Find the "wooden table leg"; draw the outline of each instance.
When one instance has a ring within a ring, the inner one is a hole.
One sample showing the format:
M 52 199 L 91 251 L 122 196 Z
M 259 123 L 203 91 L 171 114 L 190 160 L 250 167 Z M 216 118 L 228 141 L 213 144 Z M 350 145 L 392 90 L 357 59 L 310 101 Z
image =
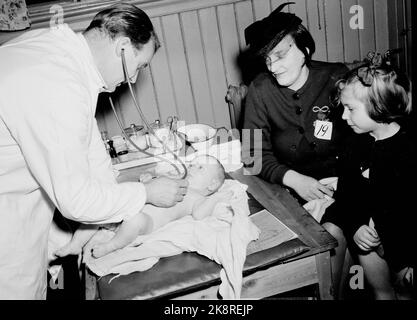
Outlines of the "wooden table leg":
M 330 255 L 330 251 L 327 251 L 316 255 L 317 274 L 318 278 L 320 300 L 334 300 L 334 291 L 332 277 L 331 266 Z
M 83 263 L 83 268 L 85 284 L 85 299 L 88 300 L 95 300 L 99 299 L 98 294 L 97 282 L 95 276 L 89 271 L 88 267 L 84 264 Z

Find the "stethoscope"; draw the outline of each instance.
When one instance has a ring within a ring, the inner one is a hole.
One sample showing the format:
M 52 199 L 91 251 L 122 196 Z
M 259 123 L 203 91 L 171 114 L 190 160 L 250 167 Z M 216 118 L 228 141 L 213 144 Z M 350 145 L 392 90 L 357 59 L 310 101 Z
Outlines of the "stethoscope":
M 188 172 L 185 163 L 165 144 L 161 140 L 155 133 L 154 129 L 150 125 L 143 113 L 137 101 L 136 96 L 132 88 L 131 81 L 129 77 L 125 57 L 124 48 L 122 48 L 121 53 L 121 57 L 124 76 L 128 85 L 131 96 L 135 106 L 149 133 L 153 135 L 161 145 L 165 145 L 165 148 L 184 169 L 183 174 L 175 163 L 164 157 L 152 154 L 141 148 L 136 145 L 126 133 L 120 120 L 118 116 L 111 97 L 110 95 L 109 98 L 110 104 L 113 111 L 118 124 L 124 137 L 139 151 L 151 157 L 155 157 L 167 162 L 171 164 L 175 169 L 180 176 L 182 174 L 181 179 L 183 179 L 187 176 Z

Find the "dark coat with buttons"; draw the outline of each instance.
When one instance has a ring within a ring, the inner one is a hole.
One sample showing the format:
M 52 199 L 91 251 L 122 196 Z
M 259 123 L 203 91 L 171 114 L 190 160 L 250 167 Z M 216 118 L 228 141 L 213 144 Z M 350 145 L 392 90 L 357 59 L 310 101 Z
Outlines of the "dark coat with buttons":
M 327 209 L 320 223 L 331 222 L 343 230 L 344 235 L 351 245 L 353 241 L 353 236 L 362 225 L 369 225 L 370 217 L 374 221 L 375 227 L 384 249 L 384 258 L 395 272 L 405 267 L 415 265 L 416 260 L 415 239 L 415 224 L 411 223 L 416 211 L 415 206 L 415 184 L 417 180 L 417 150 L 415 140 L 406 130 L 401 130 L 392 137 L 377 141 L 368 134 L 356 134 L 349 138 L 344 151 L 340 155 L 337 168 L 339 180 L 334 197 L 336 201 Z M 358 250 L 358 246 L 354 245 L 350 247 L 351 252 Z M 368 176 L 363 174 L 368 170 Z
M 249 88 L 245 104 L 243 129 L 262 129 L 262 151 L 257 150 L 262 156 L 262 168 L 259 176 L 272 183 L 282 183 L 283 176 L 290 169 L 318 179 L 335 176 L 336 158 L 345 138 L 351 131 L 341 116 L 343 112 L 342 106 L 333 106 L 332 101 L 336 83 L 348 70 L 344 64 L 312 61 L 307 81 L 297 92 L 288 88 L 279 86 L 274 77 L 268 73 L 261 73 L 254 79 Z M 314 136 L 314 122 L 323 116 L 333 123 L 333 129 L 330 141 L 319 139 Z M 315 106 L 321 107 L 328 106 L 330 111 L 324 114 L 312 111 Z M 256 149 L 260 148 L 259 143 L 250 145 L 249 150 L 256 153 Z M 248 151 L 248 146 L 243 145 L 243 152 Z

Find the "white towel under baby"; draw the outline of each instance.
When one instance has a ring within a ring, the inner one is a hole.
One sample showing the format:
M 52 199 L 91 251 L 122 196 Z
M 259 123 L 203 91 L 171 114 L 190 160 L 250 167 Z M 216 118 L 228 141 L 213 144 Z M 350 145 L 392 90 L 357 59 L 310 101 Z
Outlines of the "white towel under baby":
M 218 192 L 225 192 L 233 189 L 233 196 L 229 203 L 218 203 L 214 209 L 213 214 L 202 220 L 195 220 L 190 216 L 186 216 L 178 220 L 173 221 L 148 235 L 140 236 L 130 245 L 100 258 L 96 259 L 91 256 L 91 248 L 97 243 L 108 241 L 114 236 L 114 232 L 106 229 L 100 229 L 84 248 L 84 260 L 90 270 L 99 276 L 110 274 L 125 275 L 137 271 L 144 271 L 149 269 L 161 258 L 176 255 L 182 252 L 197 252 L 222 265 L 222 269 L 220 273 L 221 283 L 219 292 L 224 299 L 239 299 L 241 294 L 243 266 L 246 258 L 246 250 L 248 243 L 258 238 L 260 231 L 249 218 L 248 196 L 246 192 L 247 186 L 235 180 L 225 180 L 224 184 Z

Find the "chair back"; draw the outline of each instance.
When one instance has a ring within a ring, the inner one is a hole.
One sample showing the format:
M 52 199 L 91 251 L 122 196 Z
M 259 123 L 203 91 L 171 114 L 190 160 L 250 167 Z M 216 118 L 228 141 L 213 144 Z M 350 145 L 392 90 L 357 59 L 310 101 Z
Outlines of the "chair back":
M 228 103 L 230 119 L 231 119 L 231 127 L 234 128 L 241 129 L 242 123 L 242 117 L 244 105 L 245 98 L 247 94 L 248 88 L 245 84 L 240 84 L 239 86 L 229 85 L 225 98 L 226 102 Z

